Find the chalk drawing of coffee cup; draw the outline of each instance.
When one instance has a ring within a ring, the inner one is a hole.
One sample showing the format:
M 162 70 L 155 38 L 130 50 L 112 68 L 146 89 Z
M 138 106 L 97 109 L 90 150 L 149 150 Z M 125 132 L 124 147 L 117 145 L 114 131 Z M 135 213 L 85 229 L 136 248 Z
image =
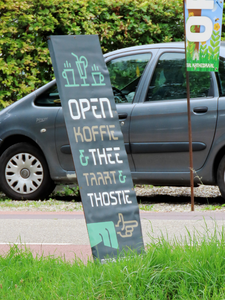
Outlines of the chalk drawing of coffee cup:
M 99 71 L 99 67 L 94 64 L 92 67 L 92 76 L 94 83 L 93 82 L 92 86 L 101 86 L 105 85 L 104 80 L 104 75 Z
M 92 72 L 92 76 L 94 83 L 93 82 L 92 86 L 101 86 L 105 85 L 104 80 L 104 75 L 100 72 Z
M 71 64 L 66 61 L 66 63 L 64 63 L 64 66 L 65 68 L 62 73 L 63 78 L 66 79 L 67 85 L 66 83 L 65 87 L 70 87 L 79 86 L 79 84 L 76 84 L 75 80 L 75 76 L 74 71 L 72 68 L 67 68 L 72 66 L 71 65 Z

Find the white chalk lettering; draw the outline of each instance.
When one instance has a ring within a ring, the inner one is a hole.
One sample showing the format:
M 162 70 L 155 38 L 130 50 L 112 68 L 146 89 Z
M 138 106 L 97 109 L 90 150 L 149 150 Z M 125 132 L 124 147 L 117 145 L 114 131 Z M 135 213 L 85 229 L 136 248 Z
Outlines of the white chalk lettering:
M 90 111 L 96 119 L 97 118 L 106 118 L 106 111 L 110 113 L 109 114 L 110 118 L 113 118 L 113 114 L 110 102 L 108 98 L 91 98 L 90 101 L 88 99 L 84 98 L 85 99 L 80 99 L 78 100 L 74 99 L 70 99 L 68 102 L 69 109 L 70 115 L 73 120 L 77 120 L 81 118 L 86 120 L 86 113 Z M 97 114 L 96 110 L 99 108 L 95 105 L 92 105 L 92 103 L 99 103 L 100 112 L 102 113 L 98 114 Z
M 108 165 L 109 164 L 116 164 L 116 163 L 120 164 L 124 161 L 119 159 L 120 153 L 117 152 L 120 151 L 120 147 L 115 147 L 113 148 L 103 148 L 100 150 L 99 148 L 95 149 L 91 149 L 87 150 L 92 154 L 94 165 L 96 165 L 99 163 L 100 165 L 104 164 Z M 114 160 L 113 158 L 114 155 Z
M 94 112 L 96 111 L 98 107 L 95 105 L 92 106 L 92 111 L 95 118 L 102 118 L 102 116 Z M 97 102 L 98 104 L 98 98 L 92 98 L 91 97 L 90 102 L 96 103 Z
M 86 195 L 90 198 L 91 206 L 93 207 L 104 206 L 108 206 L 113 205 L 132 204 L 132 202 L 133 201 L 129 200 L 129 196 L 130 190 L 123 190 L 119 191 L 115 191 L 107 192 L 100 193 L 102 192 L 96 193 L 89 193 Z
M 76 120 L 80 119 L 81 116 L 79 107 L 78 103 L 76 99 L 70 99 L 68 102 L 69 110 L 70 114 L 72 118 L 72 119 Z M 77 115 L 74 114 L 74 110 L 72 108 L 72 103 L 76 108 L 76 110 L 75 110 L 77 113 Z

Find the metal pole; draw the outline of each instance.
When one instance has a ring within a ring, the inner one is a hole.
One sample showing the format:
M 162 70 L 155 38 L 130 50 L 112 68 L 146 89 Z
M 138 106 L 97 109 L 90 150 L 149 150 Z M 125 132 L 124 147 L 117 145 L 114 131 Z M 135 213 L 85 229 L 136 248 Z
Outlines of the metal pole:
M 189 77 L 189 73 L 186 67 L 186 76 L 187 94 L 187 100 L 188 118 L 188 123 L 189 141 L 189 152 L 190 170 L 190 176 L 191 194 L 191 211 L 194 211 L 194 186 L 193 167 L 193 160 L 192 141 L 192 136 L 191 117 L 190 100 L 190 96 Z
M 191 117 L 190 98 L 190 92 L 189 77 L 189 73 L 187 70 L 186 61 L 186 37 L 185 18 L 185 0 L 183 0 L 184 21 L 185 42 L 185 61 L 186 79 L 187 97 L 187 101 L 188 119 L 188 123 L 189 141 L 189 153 L 190 171 L 190 177 L 191 195 L 191 211 L 194 211 L 194 186 L 193 167 L 193 160 L 192 141 L 192 136 Z

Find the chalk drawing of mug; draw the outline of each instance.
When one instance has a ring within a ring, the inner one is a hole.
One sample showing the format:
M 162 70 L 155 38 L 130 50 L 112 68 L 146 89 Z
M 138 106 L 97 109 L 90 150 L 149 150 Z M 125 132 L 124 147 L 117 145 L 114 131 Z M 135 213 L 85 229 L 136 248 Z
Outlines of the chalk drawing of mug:
M 100 86 L 105 85 L 104 80 L 104 75 L 100 72 L 92 72 L 92 75 L 94 82 L 92 85 L 93 86 Z
M 72 68 L 68 68 L 71 67 L 71 64 L 66 61 L 66 63 L 64 63 L 64 66 L 65 68 L 62 73 L 63 78 L 66 79 L 67 83 L 65 86 L 66 87 L 70 87 L 79 86 L 79 84 L 76 84 L 75 80 L 75 76 L 74 71 Z
M 92 68 L 92 76 L 94 83 L 93 82 L 92 86 L 101 86 L 105 85 L 104 80 L 104 76 L 99 70 L 98 66 L 97 66 L 94 64 Z

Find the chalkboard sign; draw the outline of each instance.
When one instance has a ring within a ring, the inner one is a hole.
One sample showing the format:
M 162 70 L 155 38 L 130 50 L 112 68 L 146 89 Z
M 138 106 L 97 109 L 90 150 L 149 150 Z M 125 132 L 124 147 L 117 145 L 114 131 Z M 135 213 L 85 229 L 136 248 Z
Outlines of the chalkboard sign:
M 129 249 L 136 250 L 138 253 L 143 250 L 143 242 L 139 214 L 139 210 L 134 189 L 117 112 L 108 72 L 97 36 L 93 35 L 83 35 L 79 36 L 50 36 L 48 41 L 50 53 L 53 65 L 62 106 L 74 163 L 81 195 L 90 242 L 94 258 L 104 259 L 108 257 L 115 257 L 123 251 Z

